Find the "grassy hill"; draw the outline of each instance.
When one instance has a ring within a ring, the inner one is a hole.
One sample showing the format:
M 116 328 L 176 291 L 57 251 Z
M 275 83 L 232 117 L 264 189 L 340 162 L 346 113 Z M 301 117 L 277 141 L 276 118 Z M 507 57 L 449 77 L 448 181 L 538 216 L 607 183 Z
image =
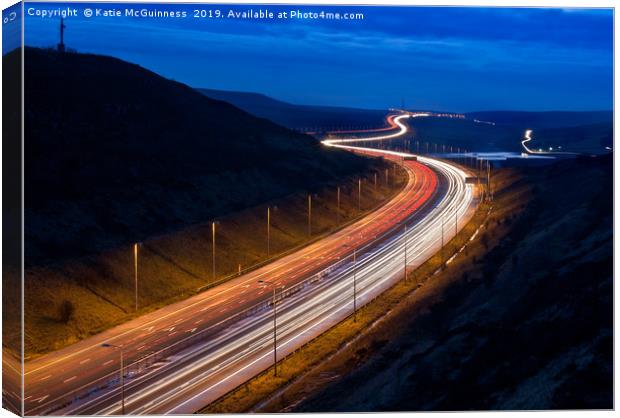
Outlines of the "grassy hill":
M 321 131 L 364 127 L 384 126 L 387 110 L 379 110 L 321 106 L 313 106 L 299 105 L 283 102 L 258 93 L 227 91 L 201 88 L 197 90 L 211 98 L 226 101 L 254 115 L 265 118 L 292 129 L 321 130 Z
M 472 151 L 486 152 L 505 151 L 518 151 L 520 147 L 520 139 L 523 135 L 523 130 L 510 126 L 501 126 L 477 123 L 472 120 L 466 119 L 431 118 L 418 118 L 411 121 L 413 140 L 422 143 L 430 143 L 458 147 Z M 420 151 L 425 149 L 421 144 Z
M 167 80 L 141 67 L 109 57 L 26 48 L 25 240 L 26 267 L 24 284 L 25 352 L 28 357 L 54 350 L 159 307 L 195 294 L 199 289 L 222 280 L 277 255 L 300 246 L 337 227 L 336 185 L 342 188 L 339 222 L 350 222 L 388 199 L 403 186 L 403 172 L 392 169 L 392 183 L 370 187 L 375 172 L 383 173 L 388 163 L 322 147 L 316 140 L 247 113 L 227 103 L 210 99 L 183 84 Z M 15 269 L 3 269 L 3 347 L 20 352 L 21 306 L 19 265 Z M 140 311 L 133 312 L 132 243 L 140 242 Z M 209 225 L 210 220 L 218 220 L 216 273 L 207 254 L 212 252 Z M 266 205 L 272 206 L 272 254 L 267 254 L 264 236 Z M 307 236 L 305 207 L 308 192 L 313 194 L 313 236 Z M 17 52 L 3 56 L 5 68 L 19 73 L 22 64 Z M 359 176 L 363 179 L 362 214 L 357 209 L 356 190 Z M 6 88 L 2 99 L 19 100 L 19 88 Z M 5 144 L 21 144 L 15 132 L 5 139 Z M 19 124 L 19 112 L 7 116 Z
M 564 151 L 582 153 L 603 154 L 609 152 L 604 147 L 613 145 L 613 124 L 611 120 L 589 124 L 580 124 L 581 122 L 598 117 L 600 113 L 596 112 L 592 115 L 586 113 L 587 118 L 576 117 L 574 126 L 563 126 L 561 121 L 556 118 L 545 119 L 544 114 L 540 113 L 532 113 L 532 118 L 514 119 L 509 123 L 486 124 L 478 123 L 471 119 L 419 118 L 411 122 L 414 141 L 426 142 L 458 147 L 473 151 L 485 152 L 512 151 L 518 152 L 522 151 L 521 143 L 526 129 L 538 125 L 531 121 L 544 119 L 539 128 L 533 130 L 533 138 L 532 147 L 546 149 L 551 146 L 555 149 L 560 145 Z
M 225 102 L 210 99 L 187 86 L 161 77 L 141 67 L 110 57 L 27 48 L 25 52 L 25 142 L 26 265 L 31 266 L 94 253 L 208 220 L 302 190 L 314 190 L 334 180 L 367 170 L 375 163 L 348 153 L 323 148 L 313 139 L 251 115 Z M 18 53 L 5 56 L 5 62 L 19 61 Z
M 613 125 L 609 122 L 603 122 L 592 124 L 572 127 L 556 128 L 548 128 L 534 131 L 533 136 L 532 147 L 539 147 L 545 149 L 562 147 L 562 150 L 566 150 L 575 152 L 599 154 L 609 152 L 605 147 L 613 147 Z

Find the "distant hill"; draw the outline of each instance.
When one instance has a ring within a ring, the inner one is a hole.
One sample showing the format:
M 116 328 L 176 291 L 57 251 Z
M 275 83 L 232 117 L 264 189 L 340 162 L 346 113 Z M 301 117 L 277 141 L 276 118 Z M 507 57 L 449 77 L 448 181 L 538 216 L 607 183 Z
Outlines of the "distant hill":
M 612 123 L 613 119 L 613 111 L 554 111 L 536 112 L 514 111 L 481 111 L 464 114 L 467 118 L 488 121 L 501 125 L 507 125 L 516 126 L 525 129 L 558 128 L 592 124 L 599 123 Z
M 613 147 L 613 124 L 609 122 L 598 123 L 571 127 L 542 129 L 533 131 L 533 140 L 531 144 L 534 148 L 539 147 L 545 149 L 552 147 L 557 150 L 559 146 L 564 150 L 568 150 L 574 152 L 578 152 L 599 154 L 608 152 L 607 147 Z
M 359 109 L 355 108 L 299 105 L 292 104 L 277 100 L 262 94 L 256 93 L 229 91 L 199 88 L 198 91 L 211 98 L 228 102 L 252 114 L 272 121 L 292 129 L 323 130 L 332 130 L 363 126 L 372 127 L 385 125 L 385 117 L 389 111 L 385 110 Z
M 264 119 L 257 118 L 227 103 L 211 99 L 183 84 L 166 79 L 141 67 L 110 57 L 27 48 L 25 52 L 25 152 L 26 256 L 27 264 L 36 264 L 92 253 L 200 222 L 300 190 L 311 190 L 342 177 L 365 170 L 373 163 L 349 153 L 325 149 L 311 137 L 293 132 Z M 4 65 L 20 65 L 18 52 L 4 56 Z

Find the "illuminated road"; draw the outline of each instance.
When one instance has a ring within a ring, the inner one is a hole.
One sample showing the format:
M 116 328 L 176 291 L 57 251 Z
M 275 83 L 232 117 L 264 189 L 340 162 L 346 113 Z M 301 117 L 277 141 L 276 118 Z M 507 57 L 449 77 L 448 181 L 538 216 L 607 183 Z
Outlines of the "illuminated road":
M 392 130 L 399 127 L 394 122 L 394 118 L 399 115 L 393 114 L 387 116 L 386 121 L 388 125 L 387 127 L 368 129 L 346 130 L 342 130 L 330 131 L 329 134 L 334 134 L 338 135 L 356 133 L 356 134 L 363 133 L 371 133 L 387 131 Z
M 402 164 L 410 175 L 404 189 L 386 205 L 355 223 L 282 259 L 183 301 L 166 307 L 26 364 L 26 414 L 120 414 L 120 390 L 118 382 L 119 354 L 114 348 L 101 348 L 103 342 L 122 346 L 125 358 L 125 410 L 127 414 L 191 413 L 269 367 L 273 363 L 271 289 L 260 286 L 257 280 L 268 280 L 284 287 L 278 294 L 278 358 L 282 357 L 350 315 L 353 307 L 353 277 L 356 283 L 358 308 L 402 278 L 406 259 L 409 266 L 417 266 L 439 250 L 443 232 L 445 242 L 470 218 L 476 203 L 472 186 L 465 183 L 466 174 L 458 168 L 442 161 L 419 157 L 418 162 L 402 159 L 407 154 L 348 146 L 345 138 L 324 143 L 328 146 L 344 147 L 353 151 L 385 156 Z M 363 140 L 385 140 L 405 134 L 408 129 L 402 122 L 409 114 L 393 118 L 400 131 Z M 352 260 L 353 247 L 357 253 L 357 263 Z M 408 228 L 406 238 L 403 233 L 405 224 Z
M 549 151 L 543 151 L 542 149 L 536 150 L 529 148 L 526 144 L 532 140 L 532 130 L 525 130 L 524 138 L 521 142 L 522 146 L 528 154 L 543 155 L 579 155 L 575 152 L 559 151 L 554 151 L 553 148 L 550 148 Z

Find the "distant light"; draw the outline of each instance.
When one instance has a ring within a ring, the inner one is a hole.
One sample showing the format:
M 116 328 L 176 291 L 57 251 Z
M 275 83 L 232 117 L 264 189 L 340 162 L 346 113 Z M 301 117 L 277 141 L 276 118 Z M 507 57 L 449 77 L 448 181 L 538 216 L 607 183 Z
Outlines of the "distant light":
M 549 147 L 549 151 L 552 151 L 553 149 L 553 147 Z

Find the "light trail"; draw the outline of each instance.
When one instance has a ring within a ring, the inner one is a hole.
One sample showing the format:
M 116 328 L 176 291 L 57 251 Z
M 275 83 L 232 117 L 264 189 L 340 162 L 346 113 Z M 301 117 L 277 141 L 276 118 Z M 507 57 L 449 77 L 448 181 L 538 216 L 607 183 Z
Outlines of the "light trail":
M 330 146 L 334 144 L 350 143 L 355 142 L 363 142 L 378 141 L 392 139 L 405 135 L 409 129 L 402 121 L 404 119 L 420 117 L 425 117 L 430 116 L 430 113 L 413 113 L 411 114 L 406 114 L 398 116 L 393 119 L 394 123 L 400 130 L 396 132 L 391 134 L 368 137 L 356 138 L 324 139 L 326 140 L 320 141 L 325 145 Z
M 471 217 L 476 205 L 472 186 L 465 183 L 467 174 L 459 168 L 443 161 L 417 156 L 418 162 L 402 160 L 412 154 L 347 145 L 351 142 L 386 140 L 405 135 L 409 129 L 401 121 L 410 117 L 421 117 L 429 114 L 408 114 L 393 118 L 399 129 L 397 133 L 364 138 L 347 138 L 324 140 L 325 145 L 393 159 L 403 165 L 409 176 L 408 184 L 398 197 L 375 213 L 323 240 L 277 262 L 279 267 L 265 267 L 209 291 L 184 305 L 180 310 L 173 307 L 163 309 L 159 316 L 167 318 L 162 328 L 156 328 L 162 318 L 142 321 L 138 329 L 150 329 L 148 337 L 141 336 L 136 343 L 143 346 L 162 337 L 158 332 L 171 332 L 174 315 L 184 315 L 193 335 L 208 331 L 208 338 L 197 340 L 147 367 L 140 373 L 126 375 L 125 408 L 131 414 L 192 413 L 272 365 L 272 313 L 263 296 L 258 295 L 257 278 L 265 278 L 278 282 L 286 280 L 290 275 L 301 274 L 302 281 L 293 282 L 278 306 L 278 357 L 282 358 L 344 319 L 353 312 L 352 278 L 355 273 L 358 292 L 357 305 L 362 307 L 402 278 L 405 255 L 409 267 L 418 266 L 436 253 Z M 98 390 L 93 390 L 90 381 L 66 395 L 29 408 L 27 414 L 120 414 L 120 389 L 113 383 L 118 374 L 118 369 L 98 380 L 111 383 Z M 228 292 L 249 286 L 248 290 L 256 293 L 256 298 L 248 300 L 250 316 L 240 316 L 230 323 L 226 317 L 218 322 L 196 332 L 196 314 L 207 319 L 221 314 L 213 313 L 242 297 Z M 93 348 L 83 348 L 72 354 L 34 368 L 29 372 L 45 373 L 49 367 L 64 367 L 93 354 Z M 431 207 L 429 198 L 436 188 L 437 174 L 441 179 L 441 193 L 435 197 Z M 133 330 L 122 330 L 114 339 L 127 338 L 133 335 Z M 351 259 L 351 244 L 356 247 L 358 257 L 355 266 Z M 182 322 L 177 327 L 181 334 L 188 332 Z M 209 301 L 209 309 L 203 313 L 205 301 Z M 402 231 L 404 223 L 409 227 L 405 236 Z
M 526 152 L 531 154 L 535 154 L 542 153 L 529 148 L 526 144 L 526 143 L 531 141 L 533 139 L 531 138 L 532 130 L 527 129 L 529 130 L 526 130 L 524 135 L 524 139 L 521 143 Z
M 524 138 L 521 143 L 527 154 L 546 155 L 579 155 L 575 152 L 561 151 L 555 151 L 551 148 L 547 151 L 538 150 L 538 151 L 531 149 L 525 144 L 529 142 L 533 139 L 532 136 L 532 131 L 533 130 L 529 129 L 525 131 Z

